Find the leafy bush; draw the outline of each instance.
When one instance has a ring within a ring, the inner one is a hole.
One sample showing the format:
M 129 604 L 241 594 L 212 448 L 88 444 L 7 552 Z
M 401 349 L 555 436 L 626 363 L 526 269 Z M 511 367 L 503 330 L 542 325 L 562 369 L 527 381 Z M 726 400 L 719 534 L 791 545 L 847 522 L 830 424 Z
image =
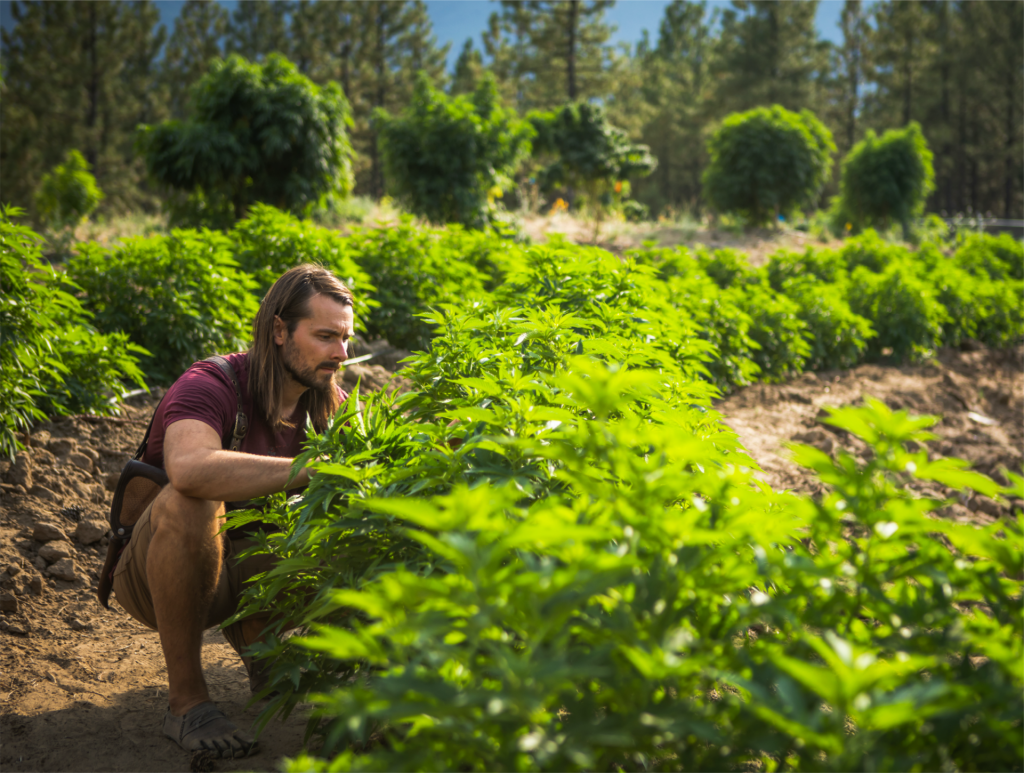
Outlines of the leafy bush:
M 842 162 L 839 208 L 856 228 L 872 226 L 887 228 L 894 223 L 902 224 L 905 237 L 909 236 L 910 221 L 921 214 L 927 197 L 934 189 L 934 172 L 932 164 L 932 154 L 918 124 L 913 121 L 903 129 L 886 131 L 880 139 L 871 129 L 851 150 Z
M 714 768 L 759 766 L 813 769 L 1020 768 L 1022 621 L 1019 614 L 1022 528 L 1011 520 L 982 529 L 926 517 L 940 503 L 916 497 L 902 484 L 910 476 L 994 496 L 1000 487 L 951 460 L 933 461 L 904 447 L 926 439 L 929 421 L 891 413 L 881 403 L 834 412 L 831 423 L 864 439 L 874 451 L 864 463 L 841 451 L 836 461 L 811 448 L 797 449 L 798 461 L 815 469 L 832 491 L 816 502 L 752 485 L 749 461 L 707 408 L 707 396 L 676 367 L 644 369 L 667 351 L 621 307 L 595 300 L 573 312 L 567 304 L 584 280 L 581 272 L 559 291 L 544 286 L 550 264 L 542 250 L 528 272 L 557 307 L 529 295 L 520 309 L 493 305 L 436 312 L 434 349 L 405 370 L 419 390 L 400 400 L 378 393 L 362 412 L 353 402 L 326 433 L 311 438 L 305 460 L 322 459 L 304 497 L 271 508 L 279 530 L 260 539 L 285 561 L 253 589 L 248 612 L 270 605 L 314 632 L 258 647 L 269 659 L 275 689 L 262 721 L 311 695 L 317 707 L 310 729 L 324 740 L 316 755 L 292 761 L 291 770 Z M 636 293 L 648 272 L 632 271 L 600 278 Z
M 96 327 L 105 332 L 124 331 L 132 341 L 149 351 L 140 361 L 148 378 L 158 384 L 169 384 L 194 362 L 216 353 L 232 352 L 247 348 L 252 321 L 257 310 L 256 281 L 240 269 L 232 256 L 232 243 L 226 236 L 212 231 L 174 230 L 169 236 L 133 237 L 108 250 L 95 243 L 82 244 L 67 266 L 67 273 L 85 292 L 85 307 L 94 314 Z
M 628 182 L 629 178 L 646 176 L 656 168 L 657 162 L 646 145 L 631 143 L 625 131 L 609 124 L 603 106 L 581 102 L 567 105 L 556 111 L 531 113 L 528 117 L 537 134 L 533 144 L 534 156 L 542 166 L 538 178 L 541 189 L 548 192 L 563 185 L 581 193 L 598 218 L 604 215 L 614 193 L 621 194 L 623 181 Z
M 263 63 L 251 63 L 237 55 L 213 60 L 207 73 L 191 88 L 192 117 L 185 121 L 170 121 L 142 128 L 137 142 L 150 174 L 159 182 L 196 199 L 181 211 L 197 215 L 208 213 L 214 220 L 222 220 L 228 205 L 235 220 L 244 217 L 252 203 L 263 202 L 298 213 L 309 211 L 328 194 L 347 195 L 352 186 L 351 149 L 346 129 L 351 123 L 349 106 L 339 85 L 333 82 L 321 87 L 314 84 L 280 54 L 270 54 Z M 211 224 L 205 218 L 189 225 Z
M 797 114 L 775 105 L 728 116 L 708 140 L 709 165 L 703 174 L 704 196 L 713 208 L 722 213 L 738 213 L 755 225 L 765 224 L 781 215 L 788 217 L 799 206 L 811 203 L 828 179 L 835 147 L 830 133 L 809 110 Z
M 380 131 L 381 144 L 389 185 L 409 210 L 435 223 L 459 223 L 469 227 L 481 228 L 489 222 L 494 198 L 511 186 L 511 178 L 530 151 L 530 140 L 534 133 L 532 127 L 500 104 L 496 81 L 489 72 L 481 79 L 472 95 L 450 97 L 433 87 L 427 75 L 421 71 L 417 76 L 411 103 L 400 116 L 393 117 L 381 108 L 376 111 L 373 119 Z
M 374 299 L 378 305 L 365 320 L 366 331 L 372 337 L 384 337 L 394 346 L 411 350 L 427 350 L 432 336 L 432 327 L 418 316 L 439 304 L 453 302 L 465 303 L 484 292 L 485 276 L 462 257 L 464 245 L 478 242 L 473 235 L 454 227 L 444 230 L 418 229 L 407 216 L 397 225 L 357 229 L 344 241 L 347 254 L 368 276 L 376 290 Z
M 844 256 L 837 251 L 808 248 L 803 254 L 781 251 L 772 255 L 766 266 L 766 275 L 771 287 L 777 291 L 782 291 L 787 281 L 813 278 L 825 284 L 837 284 L 844 285 L 848 279 L 847 262 Z
M 31 423 L 52 414 L 83 412 L 106 414 L 116 412 L 127 381 L 144 386 L 135 356 L 146 351 L 129 343 L 123 333 L 100 335 L 92 325 L 90 316 L 70 291 L 77 289 L 42 260 L 40 248 L 43 240 L 31 230 L 12 221 L 22 210 L 6 206 L 0 213 L 0 329 L 4 343 L 0 348 L 0 454 L 10 458 L 21 445 L 16 433 L 27 430 Z
M 908 360 L 915 361 L 930 355 L 941 343 L 942 327 L 950 317 L 944 307 L 936 300 L 932 286 L 920 276 L 915 266 L 908 261 L 899 261 L 891 264 L 881 273 L 875 273 L 863 266 L 857 267 L 851 274 L 849 288 L 849 303 L 853 312 L 871 321 L 877 335 L 868 345 L 866 356 L 871 362 L 890 356 L 897 361 Z
M 796 302 L 784 295 L 774 292 L 766 282 L 744 285 L 735 304 L 751 318 L 750 336 L 757 346 L 750 357 L 760 368 L 760 379 L 769 382 L 777 382 L 801 373 L 810 350 L 807 340 L 807 324 L 800 318 L 800 308 Z
M 847 270 L 851 272 L 859 266 L 863 266 L 876 273 L 881 273 L 892 263 L 896 261 L 914 261 L 913 253 L 904 246 L 885 241 L 874 229 L 869 229 L 863 233 L 846 241 L 840 249 L 839 254 L 846 266 Z
M 90 166 L 78 150 L 69 150 L 65 157 L 64 163 L 58 165 L 50 172 L 43 176 L 35 198 L 36 208 L 42 218 L 52 230 L 59 230 L 78 223 L 94 211 L 104 196 L 90 170 Z
M 782 285 L 781 294 L 795 303 L 798 307 L 797 316 L 806 326 L 805 338 L 809 346 L 803 368 L 812 371 L 850 368 L 862 362 L 867 342 L 877 335 L 868 320 L 852 311 L 846 297 L 847 287 L 843 284 L 828 284 L 817 281 L 812 277 L 787 279 Z
M 987 234 L 969 234 L 957 248 L 954 260 L 958 266 L 978 277 L 987 277 L 996 283 L 1008 279 L 1020 280 L 1024 279 L 1024 243 L 1015 239 L 1008 234 L 1002 234 L 997 237 Z
M 265 204 L 255 204 L 247 218 L 237 223 L 228 235 L 232 245 L 232 251 L 240 268 L 256 279 L 258 296 L 262 297 L 273 283 L 289 268 L 304 263 L 312 263 L 329 268 L 354 294 L 357 327 L 365 324 L 365 318 L 377 304 L 371 297 L 374 289 L 367 274 L 356 262 L 349 253 L 347 240 L 338 232 L 315 226 L 307 221 L 301 221 L 292 215 Z

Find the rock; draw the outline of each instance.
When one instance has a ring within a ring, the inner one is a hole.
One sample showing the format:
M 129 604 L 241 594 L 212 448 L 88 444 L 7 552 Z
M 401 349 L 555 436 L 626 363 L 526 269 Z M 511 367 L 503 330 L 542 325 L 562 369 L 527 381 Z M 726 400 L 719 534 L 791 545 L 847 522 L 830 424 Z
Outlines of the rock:
M 16 596 L 5 593 L 0 595 L 0 611 L 8 613 L 17 613 L 19 604 Z
M 77 440 L 74 438 L 55 438 L 46 444 L 49 451 L 58 456 L 66 456 L 77 449 Z
M 32 464 L 30 456 L 24 452 L 16 456 L 14 463 L 8 473 L 9 482 L 17 486 L 20 486 L 27 490 L 32 487 L 33 483 L 32 474 Z
M 68 543 L 55 541 L 46 544 L 39 549 L 39 556 L 51 564 L 61 560 L 72 556 L 71 547 Z
M 83 454 L 87 456 L 95 463 L 99 463 L 99 455 L 94 449 L 89 446 L 84 446 L 77 449 L 77 452 Z
M 819 428 L 815 428 L 803 433 L 799 433 L 793 436 L 794 441 L 810 445 L 826 453 L 831 453 L 835 447 L 835 441 L 831 435 Z
M 40 521 L 33 524 L 32 531 L 32 535 L 33 539 L 39 542 L 47 542 L 57 540 L 66 540 L 67 536 L 61 528 L 50 522 Z
M 21 571 L 21 567 L 13 563 L 8 566 L 6 570 L 8 574 L 12 577 L 17 576 Z
M 36 467 L 50 467 L 55 465 L 57 460 L 51 452 L 44 448 L 38 448 L 33 450 L 33 465 Z
M 37 430 L 29 439 L 29 443 L 32 447 L 39 448 L 45 447 L 50 442 L 50 432 L 43 430 Z
M 75 451 L 68 454 L 67 462 L 88 472 L 93 470 L 95 463 L 93 459 L 83 453 Z
M 1006 509 L 991 498 L 979 495 L 973 498 L 971 502 L 971 508 L 996 518 L 1004 517 L 1007 513 Z
M 32 563 L 34 567 L 40 571 L 44 571 L 47 567 L 46 561 L 42 557 L 36 556 Z
M 41 596 L 43 593 L 43 578 L 39 575 L 33 575 L 27 584 L 30 591 L 35 595 Z
M 69 558 L 64 558 L 54 564 L 47 570 L 49 574 L 56 578 L 70 582 L 75 580 L 77 576 L 75 572 L 75 566 L 73 560 Z
M 28 631 L 26 626 L 12 624 L 8 626 L 7 631 L 10 633 L 18 635 L 27 635 Z
M 63 500 L 59 495 L 50 489 L 40 485 L 35 485 L 29 492 L 30 495 L 42 500 L 54 503 L 59 503 Z
M 794 389 L 790 389 L 779 392 L 781 398 L 790 402 L 795 402 L 803 404 L 812 404 L 813 402 L 812 397 Z
M 75 631 L 90 630 L 93 628 L 92 624 L 87 620 L 84 621 L 77 617 L 72 617 L 67 621 L 70 628 Z
M 108 524 L 98 519 L 89 519 L 80 521 L 77 526 L 75 535 L 79 542 L 84 545 L 90 545 L 99 542 L 107 534 L 108 528 Z
M 121 472 L 112 472 L 107 474 L 104 479 L 104 487 L 107 491 L 112 492 L 116 490 L 118 482 L 120 478 Z

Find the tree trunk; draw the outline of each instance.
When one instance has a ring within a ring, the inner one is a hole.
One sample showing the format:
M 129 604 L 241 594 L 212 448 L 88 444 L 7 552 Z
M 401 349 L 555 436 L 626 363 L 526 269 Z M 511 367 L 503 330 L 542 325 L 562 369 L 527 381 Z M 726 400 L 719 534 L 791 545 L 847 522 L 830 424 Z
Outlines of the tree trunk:
M 576 38 L 579 19 L 579 10 L 580 0 L 570 0 L 569 5 L 568 36 L 567 66 L 568 98 L 570 102 L 575 101 L 577 97 L 576 68 Z
M 96 2 L 88 2 L 88 39 L 90 76 L 87 87 L 88 97 L 88 105 L 86 119 L 86 126 L 88 130 L 88 144 L 85 155 L 94 175 L 98 176 L 97 164 L 98 160 L 98 154 L 96 145 L 95 130 L 98 113 L 98 98 L 99 78 L 97 58 L 97 33 Z
M 1015 142 L 1017 130 L 1014 121 L 1014 99 L 1015 93 L 1014 84 L 1015 78 L 1011 70 L 1006 80 L 1006 127 L 1004 196 L 1003 217 L 1008 219 L 1012 216 L 1013 188 L 1014 182 L 1018 177 L 1018 171 L 1013 162 L 1013 149 Z
M 905 38 L 906 46 L 904 62 L 904 72 L 905 77 L 904 94 L 903 117 L 902 125 L 905 126 L 911 121 L 912 95 L 912 75 L 913 53 L 913 31 L 908 30 Z
M 386 86 L 385 82 L 386 70 L 385 46 L 386 40 L 386 21 L 385 14 L 386 6 L 382 3 L 376 4 L 375 34 L 375 41 L 376 45 L 375 58 L 376 73 L 377 79 L 374 103 L 374 107 L 384 107 L 386 96 Z M 383 177 L 379 152 L 377 131 L 373 131 L 371 139 L 371 191 L 374 198 L 380 199 L 384 192 Z

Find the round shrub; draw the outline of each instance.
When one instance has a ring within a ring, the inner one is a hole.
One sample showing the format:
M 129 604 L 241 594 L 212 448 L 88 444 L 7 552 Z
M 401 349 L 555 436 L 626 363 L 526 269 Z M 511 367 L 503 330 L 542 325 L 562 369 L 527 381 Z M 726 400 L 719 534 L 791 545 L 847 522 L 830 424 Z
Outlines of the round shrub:
M 996 282 L 1008 279 L 1024 280 L 1024 243 L 1007 234 L 1002 234 L 997 237 L 989 234 L 969 234 L 956 250 L 954 259 L 956 264 L 973 275 L 988 278 Z
M 57 229 L 73 225 L 85 218 L 94 211 L 104 196 L 90 171 L 90 166 L 78 150 L 69 150 L 65 157 L 64 163 L 58 165 L 50 172 L 44 175 L 36 194 L 35 204 L 41 218 L 52 228 Z
M 922 213 L 927 196 L 934 190 L 934 175 L 931 152 L 918 124 L 914 121 L 902 129 L 886 131 L 880 139 L 870 129 L 864 139 L 853 147 L 842 163 L 839 208 L 856 229 L 870 226 L 886 228 L 895 223 L 902 224 L 905 236 L 909 231 L 910 221 Z
M 740 214 L 756 225 L 765 224 L 781 215 L 789 216 L 798 206 L 811 203 L 828 179 L 835 147 L 830 131 L 808 110 L 795 113 L 775 105 L 728 116 L 708 141 L 709 165 L 703 176 L 704 195 L 713 208 L 720 212 Z
M 838 252 L 831 250 L 816 250 L 809 248 L 802 254 L 786 251 L 777 252 L 770 257 L 766 267 L 766 273 L 770 286 L 777 291 L 782 291 L 787 281 L 792 279 L 813 278 L 825 284 L 845 284 L 848 278 L 846 261 Z

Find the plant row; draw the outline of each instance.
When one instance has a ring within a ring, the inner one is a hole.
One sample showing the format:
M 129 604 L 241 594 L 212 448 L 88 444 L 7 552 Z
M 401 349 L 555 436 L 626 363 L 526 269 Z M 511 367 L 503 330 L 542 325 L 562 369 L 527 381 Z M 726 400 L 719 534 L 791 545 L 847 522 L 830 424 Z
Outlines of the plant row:
M 181 229 L 164 236 L 131 238 L 112 248 L 83 242 L 60 275 L 41 263 L 38 236 L 2 217 L 6 310 L 36 320 L 5 323 L 7 340 L 20 342 L 4 352 L 12 364 L 4 381 L 5 419 L 4 452 L 14 449 L 14 431 L 42 412 L 103 410 L 129 380 L 141 384 L 134 357 L 149 383 L 169 384 L 193 362 L 215 352 L 245 349 L 259 300 L 274 279 L 291 265 L 307 261 L 327 265 L 352 287 L 357 299 L 357 322 L 363 334 L 413 351 L 430 349 L 434 328 L 421 315 L 445 302 L 485 302 L 523 270 L 534 250 L 489 232 L 415 227 L 408 219 L 389 226 L 360 228 L 348 235 L 315 226 L 268 206 L 258 205 L 229 232 Z M 778 380 L 808 369 L 845 368 L 864 360 L 918 358 L 941 345 L 957 345 L 971 337 L 995 347 L 1018 341 L 1024 331 L 1021 312 L 1023 247 L 1009 237 L 971 236 L 954 245 L 926 244 L 916 251 L 888 243 L 869 231 L 838 249 L 779 254 L 758 271 L 750 268 L 742 254 L 729 250 L 650 249 L 631 252 L 624 266 L 658 303 L 659 315 L 679 321 L 679 341 L 700 351 L 697 375 L 724 390 L 756 380 Z M 558 241 L 558 260 L 594 251 Z M 64 364 L 44 370 L 33 365 L 45 352 Z M 52 353 L 57 328 L 76 340 Z M 103 337 L 70 331 L 92 325 Z M 73 316 L 61 310 L 73 302 Z M 35 299 L 18 307 L 17 298 Z
M 1021 528 L 1014 520 L 981 529 L 933 517 L 941 502 L 915 497 L 907 485 L 913 478 L 998 497 L 1001 487 L 954 460 L 935 461 L 906 447 L 927 439 L 930 420 L 892 412 L 879 402 L 833 412 L 829 422 L 864 439 L 873 450 L 865 463 L 840 450 L 835 460 L 808 446 L 796 449 L 797 461 L 815 470 L 830 492 L 818 501 L 774 492 L 751 478 L 754 464 L 709 405 L 714 388 L 702 375 L 710 347 L 691 318 L 674 310 L 653 268 L 596 250 L 542 247 L 528 251 L 490 296 L 472 304 L 445 305 L 428 316 L 436 337 L 403 371 L 415 388 L 401 398 L 378 392 L 361 405 L 352 400 L 324 434 L 311 436 L 300 465 L 318 460 L 312 483 L 301 498 L 272 497 L 269 512 L 236 515 L 234 520 L 269 519 L 276 525 L 259 539 L 282 562 L 254 585 L 240 617 L 268 608 L 307 634 L 285 639 L 280 628 L 258 650 L 271 666 L 273 695 L 261 722 L 311 699 L 317 752 L 291 761 L 290 770 L 414 770 L 781 769 L 838 770 L 1019 769 L 1022 702 Z

